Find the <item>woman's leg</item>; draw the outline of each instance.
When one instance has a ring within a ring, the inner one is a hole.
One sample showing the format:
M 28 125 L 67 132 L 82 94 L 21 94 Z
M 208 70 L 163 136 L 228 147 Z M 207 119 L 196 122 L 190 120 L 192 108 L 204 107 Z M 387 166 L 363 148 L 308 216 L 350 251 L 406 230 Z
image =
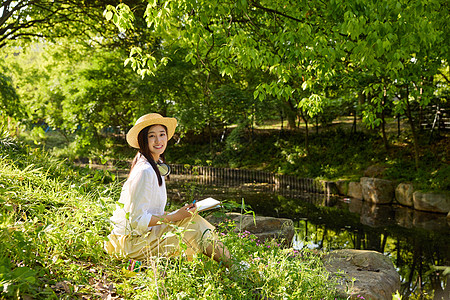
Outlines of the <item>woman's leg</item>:
M 232 261 L 230 252 L 222 242 L 215 240 L 217 241 L 212 241 L 205 249 L 205 250 L 204 254 L 208 256 L 208 257 L 212 257 L 215 261 L 223 263 L 225 267 L 231 267 Z
M 175 223 L 178 227 L 186 229 L 183 233 L 183 241 L 188 247 L 186 252 L 190 257 L 194 252 L 202 253 L 229 268 L 232 264 L 232 260 L 230 252 L 222 242 L 218 240 L 217 236 L 214 232 L 215 227 L 199 215 L 194 215 L 193 217 L 182 220 Z M 164 244 L 174 244 L 174 246 L 179 242 L 177 236 L 172 236 L 172 237 L 164 239 Z M 162 224 L 164 225 L 160 225 L 160 232 L 170 231 L 173 229 L 168 225 Z

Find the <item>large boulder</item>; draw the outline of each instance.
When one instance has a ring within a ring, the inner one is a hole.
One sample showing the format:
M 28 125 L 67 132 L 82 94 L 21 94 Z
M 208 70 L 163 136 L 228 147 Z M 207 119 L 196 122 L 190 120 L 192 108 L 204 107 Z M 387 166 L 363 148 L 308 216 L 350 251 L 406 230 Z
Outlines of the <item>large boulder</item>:
M 394 198 L 394 182 L 387 180 L 377 178 L 367 177 L 362 177 L 360 180 L 362 190 L 363 200 L 379 204 L 388 204 L 392 202 Z
M 425 211 L 441 213 L 448 213 L 450 210 L 450 195 L 445 193 L 424 193 L 419 191 L 415 191 L 413 195 L 414 208 L 418 210 Z
M 332 277 L 336 278 L 339 284 L 337 288 L 340 297 L 348 299 L 360 299 L 383 300 L 392 299 L 392 295 L 400 288 L 400 277 L 389 258 L 378 252 L 374 251 L 347 249 L 333 251 L 324 256 L 324 264 L 327 270 L 332 273 Z
M 208 221 L 216 225 L 221 222 L 228 220 L 235 222 L 235 231 L 247 231 L 253 234 L 259 238 L 259 240 L 263 241 L 267 239 L 275 238 L 284 241 L 285 244 L 290 245 L 292 241 L 295 231 L 294 224 L 291 219 L 259 216 L 247 215 L 243 215 L 239 213 L 227 213 L 224 215 L 211 215 L 207 217 Z
M 395 192 L 395 198 L 399 204 L 410 207 L 414 206 L 413 205 L 413 195 L 414 191 L 413 186 L 411 183 L 401 183 L 396 187 Z
M 347 193 L 349 197 L 359 199 L 363 199 L 362 188 L 360 182 L 349 182 L 348 185 L 348 189 Z

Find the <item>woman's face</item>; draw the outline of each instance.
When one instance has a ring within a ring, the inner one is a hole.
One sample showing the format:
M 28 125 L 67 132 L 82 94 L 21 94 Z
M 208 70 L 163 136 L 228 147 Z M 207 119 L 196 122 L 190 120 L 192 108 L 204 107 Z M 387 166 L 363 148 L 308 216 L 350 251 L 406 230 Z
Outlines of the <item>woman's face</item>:
M 149 149 L 155 161 L 159 160 L 160 156 L 165 150 L 167 145 L 167 141 L 168 141 L 166 129 L 161 125 L 155 125 L 151 126 L 148 132 L 148 143 Z

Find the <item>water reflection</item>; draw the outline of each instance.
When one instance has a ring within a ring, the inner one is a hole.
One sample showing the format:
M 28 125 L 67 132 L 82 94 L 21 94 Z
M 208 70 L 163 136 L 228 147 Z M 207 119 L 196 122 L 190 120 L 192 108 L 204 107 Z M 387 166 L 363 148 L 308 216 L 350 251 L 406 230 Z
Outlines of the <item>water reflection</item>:
M 416 211 L 405 207 L 389 205 L 376 205 L 355 199 L 336 197 L 324 194 L 310 194 L 292 189 L 276 190 L 268 184 L 261 183 L 255 184 L 227 183 L 216 180 L 207 184 L 195 177 L 173 176 L 168 183 L 169 198 L 176 201 L 195 198 L 199 199 L 211 196 L 221 200 L 240 202 L 243 198 L 246 204 L 250 204 L 253 210 L 260 215 L 290 218 L 296 222 L 297 232 L 295 239 L 295 247 L 303 246 L 326 251 L 344 248 L 375 250 L 383 253 L 391 258 L 401 277 L 402 287 L 401 293 L 405 299 L 450 299 L 450 284 L 448 276 L 444 276 L 442 270 L 437 270 L 432 266 L 450 266 L 450 228 L 445 215 Z

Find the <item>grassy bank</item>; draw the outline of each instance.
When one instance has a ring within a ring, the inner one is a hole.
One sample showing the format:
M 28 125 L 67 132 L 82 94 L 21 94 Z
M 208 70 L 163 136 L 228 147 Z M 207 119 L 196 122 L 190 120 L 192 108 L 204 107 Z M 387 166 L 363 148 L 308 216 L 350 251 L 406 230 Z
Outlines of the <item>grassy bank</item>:
M 280 299 L 335 299 L 333 285 L 323 267 L 319 257 L 308 250 L 298 252 L 282 248 L 274 241 L 259 243 L 254 236 L 244 233 L 233 233 L 231 225 L 223 224 L 219 230 L 219 235 L 237 261 L 245 260 L 251 266 L 245 270 L 233 269 L 227 270 L 210 260 L 200 256 L 189 262 L 182 257 L 169 259 L 157 258 L 143 262 L 143 270 L 137 273 L 124 270 L 127 260 L 123 258 L 111 258 L 103 250 L 102 245 L 110 229 L 109 219 L 120 191 L 121 183 L 107 172 L 73 168 L 72 164 L 55 158 L 44 151 L 26 146 L 3 136 L 0 140 L 0 284 L 1 298 L 69 299 L 78 298 L 89 298 L 162 299 L 256 299 L 266 297 Z

